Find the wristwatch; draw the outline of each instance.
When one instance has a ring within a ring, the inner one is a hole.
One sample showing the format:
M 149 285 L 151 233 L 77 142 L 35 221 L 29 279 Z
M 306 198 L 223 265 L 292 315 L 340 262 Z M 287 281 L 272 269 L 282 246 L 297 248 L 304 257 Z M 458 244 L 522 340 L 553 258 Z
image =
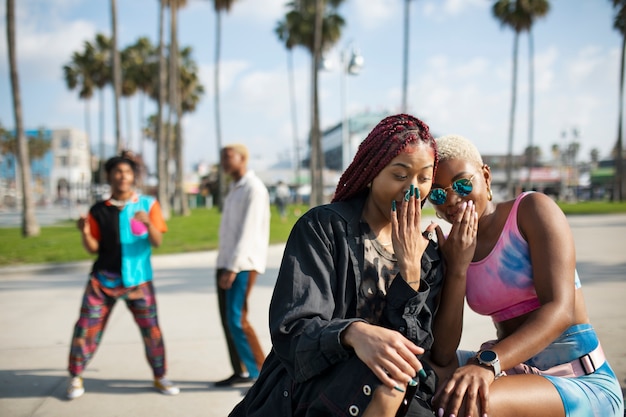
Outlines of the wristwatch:
M 497 353 L 491 350 L 484 350 L 480 352 L 476 357 L 480 365 L 491 367 L 493 370 L 496 379 L 503 375 Z

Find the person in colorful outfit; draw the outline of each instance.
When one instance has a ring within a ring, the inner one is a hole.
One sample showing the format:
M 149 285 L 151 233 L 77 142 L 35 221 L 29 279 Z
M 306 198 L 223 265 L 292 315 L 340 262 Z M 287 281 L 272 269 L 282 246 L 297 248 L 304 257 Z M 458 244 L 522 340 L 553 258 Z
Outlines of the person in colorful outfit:
M 230 144 L 221 149 L 221 163 L 225 173 L 233 179 L 223 205 L 219 234 L 219 246 L 216 264 L 216 276 L 219 308 L 222 325 L 226 339 L 231 365 L 235 374 L 225 379 L 215 382 L 215 386 L 222 387 L 253 382 L 259 375 L 265 356 L 257 336 L 247 317 L 248 307 L 248 298 L 259 274 L 265 273 L 269 240 L 270 202 L 268 190 L 263 183 L 247 166 L 249 156 L 247 146 L 240 144 Z
M 464 297 L 471 308 L 479 314 L 491 316 L 497 331 L 497 339 L 483 343 L 478 352 L 458 350 L 455 356 L 448 351 L 432 352 L 431 359 L 434 364 L 448 368 L 440 370 L 442 378 L 449 371 L 448 377 L 443 379 L 433 402 L 438 416 L 559 417 L 622 417 L 624 412 L 622 392 L 615 374 L 606 359 L 595 331 L 589 321 L 577 272 L 574 241 L 567 219 L 552 199 L 542 193 L 526 192 L 511 201 L 496 203 L 492 197 L 490 169 L 483 161 L 476 147 L 468 139 L 453 135 L 437 139 L 440 161 L 429 198 L 438 216 L 455 225 L 466 220 L 465 212 L 470 209 L 475 210 L 478 226 L 475 244 L 468 249 L 473 259 L 466 273 L 466 279 L 450 282 L 458 289 L 448 292 L 446 302 L 457 304 L 457 314 L 448 325 L 450 344 L 458 346 L 461 332 Z M 438 228 L 438 241 L 446 240 Z
M 79 318 L 74 328 L 69 357 L 69 367 L 70 379 L 67 394 L 68 399 L 74 399 L 84 394 L 82 373 L 96 350 L 113 307 L 118 299 L 123 300 L 133 315 L 143 337 L 146 356 L 153 372 L 155 389 L 164 394 L 174 395 L 179 393 L 179 388 L 165 377 L 166 365 L 164 344 L 158 321 L 151 260 L 151 246 L 160 246 L 163 234 L 167 230 L 158 201 L 152 197 L 139 195 L 133 190 L 137 166 L 131 155 L 125 152 L 108 160 L 104 166 L 111 189 L 111 197 L 92 206 L 87 216 L 81 216 L 76 225 L 81 232 L 83 246 L 89 253 L 97 254 L 83 297 Z
M 269 320 L 273 347 L 266 360 L 258 379 L 243 399 L 230 413 L 230 417 L 283 416 L 433 416 L 428 401 L 434 392 L 436 380 L 433 370 L 425 369 L 419 358 L 426 350 L 438 348 L 441 332 L 447 331 L 438 325 L 438 316 L 447 312 L 438 305 L 445 291 L 444 279 L 465 272 L 471 258 L 458 259 L 444 271 L 444 263 L 436 243 L 430 240 L 435 224 L 422 229 L 422 206 L 429 192 L 437 162 L 437 150 L 427 125 L 411 115 L 398 114 L 383 119 L 362 142 L 354 159 L 340 179 L 332 202 L 311 209 L 297 220 L 288 239 L 270 305 Z M 467 225 L 454 227 L 467 232 Z M 452 253 L 464 253 L 462 247 Z

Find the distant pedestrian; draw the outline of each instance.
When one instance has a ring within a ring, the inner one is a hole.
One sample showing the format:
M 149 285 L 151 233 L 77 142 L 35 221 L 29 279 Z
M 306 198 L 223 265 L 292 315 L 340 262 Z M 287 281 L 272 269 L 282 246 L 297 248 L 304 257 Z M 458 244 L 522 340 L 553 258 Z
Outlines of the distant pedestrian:
M 275 191 L 275 204 L 282 220 L 286 219 L 286 207 L 290 200 L 291 194 L 288 185 L 281 180 L 277 183 Z
M 265 272 L 269 239 L 270 204 L 268 190 L 261 180 L 247 167 L 248 151 L 244 145 L 234 144 L 223 147 L 221 151 L 221 164 L 225 173 L 231 176 L 233 181 L 224 202 L 219 233 L 219 248 L 217 260 L 217 286 L 219 309 L 234 374 L 228 378 L 214 383 L 219 387 L 243 383 L 253 382 L 258 376 L 265 357 L 255 332 L 247 318 L 249 296 L 258 274 Z
M 98 347 L 109 316 L 117 300 L 123 300 L 133 315 L 143 337 L 146 355 L 153 373 L 155 389 L 164 394 L 174 395 L 179 393 L 179 388 L 165 377 L 166 365 L 164 344 L 158 322 L 155 293 L 152 281 L 151 246 L 159 246 L 162 241 L 162 235 L 167 229 L 159 204 L 153 197 L 138 195 L 134 190 L 135 175 L 137 171 L 136 163 L 130 154 L 124 152 L 106 161 L 105 168 L 108 182 L 111 188 L 111 197 L 92 206 L 87 216 L 82 216 L 76 224 L 82 235 L 82 244 L 89 253 L 97 254 L 84 294 L 79 318 L 75 326 L 69 356 L 69 372 L 71 376 L 67 392 L 67 399 L 74 399 L 84 394 L 82 373 Z

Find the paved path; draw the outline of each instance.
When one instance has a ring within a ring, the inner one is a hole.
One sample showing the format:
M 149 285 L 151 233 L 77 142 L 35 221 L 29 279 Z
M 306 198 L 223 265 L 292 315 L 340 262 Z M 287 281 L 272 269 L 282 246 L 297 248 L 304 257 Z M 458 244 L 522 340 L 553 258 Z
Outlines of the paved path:
M 86 395 L 72 402 L 64 400 L 68 349 L 73 325 L 76 320 L 89 263 L 0 268 L 0 417 L 59 416 L 109 417 L 114 416 L 160 417 L 165 416 L 225 416 L 241 398 L 246 388 L 213 388 L 212 382 L 231 375 L 225 345 L 219 322 L 214 283 L 216 252 L 201 252 L 177 255 L 154 256 L 160 318 L 166 343 L 170 377 L 181 386 L 181 394 L 175 397 L 164 396 L 152 390 L 149 368 L 144 358 L 140 334 L 122 303 L 114 310 L 100 348 L 85 374 Z M 618 374 L 622 389 L 626 389 L 626 259 L 626 215 L 570 217 L 570 222 L 575 236 L 578 258 L 578 266 L 591 319 L 599 334 L 609 360 Z M 284 246 L 270 247 L 269 270 L 259 279 L 251 298 L 251 316 L 266 351 L 271 347 L 267 327 L 267 312 L 274 280 Z M 490 320 L 467 312 L 462 347 L 475 348 L 481 341 L 494 336 Z

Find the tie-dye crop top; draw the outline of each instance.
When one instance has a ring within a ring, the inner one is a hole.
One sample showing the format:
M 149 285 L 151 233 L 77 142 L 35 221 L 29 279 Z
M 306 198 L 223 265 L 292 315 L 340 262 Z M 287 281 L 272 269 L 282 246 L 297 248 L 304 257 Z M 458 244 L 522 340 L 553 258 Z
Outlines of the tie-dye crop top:
M 482 315 L 490 315 L 494 322 L 500 322 L 517 317 L 538 309 L 541 305 L 535 290 L 528 244 L 519 231 L 517 220 L 517 215 L 519 203 L 530 192 L 526 192 L 518 196 L 509 214 L 498 241 L 492 250 L 484 259 L 470 264 L 467 273 L 466 296 L 468 304 L 472 310 Z M 579 288 L 581 284 L 577 273 L 575 270 L 575 287 Z

